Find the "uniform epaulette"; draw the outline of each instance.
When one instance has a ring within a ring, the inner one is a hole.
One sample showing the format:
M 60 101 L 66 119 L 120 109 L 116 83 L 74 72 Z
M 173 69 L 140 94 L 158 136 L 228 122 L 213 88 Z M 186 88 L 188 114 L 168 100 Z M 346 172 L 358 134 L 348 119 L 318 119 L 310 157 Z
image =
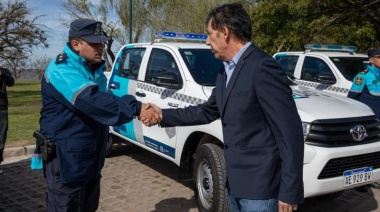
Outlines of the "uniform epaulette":
M 367 69 L 364 70 L 360 72 L 360 74 L 364 74 L 368 73 L 369 70 Z
M 67 59 L 67 54 L 65 53 L 61 53 L 56 57 L 56 61 L 55 64 L 58 64 L 66 61 Z

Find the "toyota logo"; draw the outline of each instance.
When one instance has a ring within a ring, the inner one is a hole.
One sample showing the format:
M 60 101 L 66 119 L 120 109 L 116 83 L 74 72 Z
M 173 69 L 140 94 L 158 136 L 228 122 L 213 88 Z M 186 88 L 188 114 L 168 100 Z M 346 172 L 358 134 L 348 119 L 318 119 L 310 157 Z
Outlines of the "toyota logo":
M 362 125 L 357 125 L 355 126 L 350 129 L 350 133 L 354 141 L 359 142 L 363 141 L 367 136 L 367 133 L 365 127 Z

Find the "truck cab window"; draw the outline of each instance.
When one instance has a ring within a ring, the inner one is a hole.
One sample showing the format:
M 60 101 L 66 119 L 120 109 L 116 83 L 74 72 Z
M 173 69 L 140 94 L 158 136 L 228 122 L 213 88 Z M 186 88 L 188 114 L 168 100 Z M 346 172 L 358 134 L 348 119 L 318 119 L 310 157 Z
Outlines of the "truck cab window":
M 328 74 L 328 73 L 334 76 L 331 70 L 327 64 L 322 60 L 318 58 L 310 57 L 305 57 L 305 60 L 302 68 L 301 75 L 301 79 L 313 82 L 316 82 L 315 78 L 317 75 L 318 74 L 325 73 L 323 74 Z
M 122 77 L 136 80 L 138 78 L 138 74 L 139 72 L 142 59 L 145 52 L 145 49 L 141 48 L 142 49 L 135 48 L 137 49 L 128 49 L 123 52 L 120 58 L 118 74 L 118 76 Z
M 164 50 L 160 49 L 152 49 L 152 52 L 149 59 L 148 66 L 146 72 L 145 78 L 145 82 L 151 83 L 152 81 L 152 77 L 156 74 L 166 72 L 172 72 L 177 73 L 179 77 L 181 76 L 177 65 L 175 61 L 173 56 L 168 52 Z

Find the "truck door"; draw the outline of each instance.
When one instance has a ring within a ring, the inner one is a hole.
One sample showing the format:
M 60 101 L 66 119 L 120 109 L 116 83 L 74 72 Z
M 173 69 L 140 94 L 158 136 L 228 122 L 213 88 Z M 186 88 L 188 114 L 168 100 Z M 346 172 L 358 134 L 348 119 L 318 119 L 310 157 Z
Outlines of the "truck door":
M 162 108 L 178 108 L 181 103 L 181 97 L 184 92 L 184 76 L 181 72 L 181 68 L 179 65 L 179 59 L 171 49 L 163 47 L 153 47 L 150 52 L 145 73 L 141 73 L 136 92 L 136 99 L 145 103 L 153 103 Z M 165 157 L 169 157 L 171 160 L 175 159 L 176 137 L 177 129 L 176 127 L 168 128 L 162 128 L 158 126 L 147 127 L 143 126 L 143 137 L 145 145 L 153 150 L 157 151 Z M 181 88 L 168 88 L 156 86 L 153 82 L 152 79 L 155 74 L 171 72 L 177 75 L 182 85 Z
M 109 92 L 111 92 L 115 95 L 120 97 L 128 94 L 133 95 L 136 91 L 138 82 L 137 81 L 138 75 L 140 70 L 142 59 L 145 53 L 146 49 L 144 48 L 130 48 L 126 47 L 121 51 L 120 51 L 112 71 L 112 75 L 109 82 Z M 134 119 L 130 122 L 119 126 L 111 126 L 111 130 L 128 140 L 133 141 L 143 142 L 142 133 L 142 124 L 138 119 Z
M 300 78 L 301 79 L 297 82 L 301 85 L 313 88 L 315 89 L 332 93 L 336 94 L 338 88 L 337 79 L 333 72 L 327 63 L 320 58 L 314 57 L 305 56 L 304 62 L 302 66 Z

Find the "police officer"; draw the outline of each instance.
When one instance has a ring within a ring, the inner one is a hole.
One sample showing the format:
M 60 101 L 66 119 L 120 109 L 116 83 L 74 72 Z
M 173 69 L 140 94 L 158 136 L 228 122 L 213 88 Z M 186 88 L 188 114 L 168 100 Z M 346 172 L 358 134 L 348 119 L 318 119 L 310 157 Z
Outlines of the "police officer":
M 99 203 L 101 171 L 105 161 L 106 146 L 108 138 L 108 125 L 119 125 L 131 121 L 135 116 L 146 115 L 154 119 L 154 112 L 149 110 L 132 96 L 127 95 L 120 98 L 105 92 L 107 79 L 103 73 L 106 69 L 105 62 L 102 58 L 104 50 L 104 44 L 108 39 L 102 29 L 102 22 L 86 19 L 77 19 L 71 23 L 69 33 L 69 40 L 62 52 L 49 64 L 41 81 L 42 98 L 43 106 L 41 110 L 40 131 L 46 138 L 54 143 L 55 149 L 54 154 L 44 161 L 44 176 L 48 187 L 47 202 L 48 211 L 96 211 Z
M 371 49 L 368 53 L 369 61 L 370 65 L 367 65 L 367 69 L 359 73 L 354 77 L 352 86 L 348 94 L 348 97 L 359 101 L 369 106 L 374 112 L 379 119 L 380 117 L 380 57 L 380 47 Z M 366 186 L 356 188 L 356 190 L 361 192 L 365 192 L 368 190 Z M 371 186 L 374 188 L 380 189 L 380 183 L 374 182 Z
M 359 73 L 354 77 L 352 86 L 348 94 L 348 97 L 359 101 L 364 103 L 370 107 L 380 119 L 380 59 L 380 48 L 372 48 L 368 53 L 369 60 L 370 64 L 367 65 L 367 69 Z

